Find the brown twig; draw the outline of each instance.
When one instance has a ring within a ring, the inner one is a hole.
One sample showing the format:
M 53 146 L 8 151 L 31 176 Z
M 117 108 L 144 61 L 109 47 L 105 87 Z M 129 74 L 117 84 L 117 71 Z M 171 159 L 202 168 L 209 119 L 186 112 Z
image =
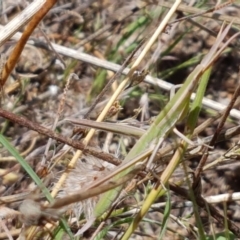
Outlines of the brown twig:
M 230 103 L 228 105 L 221 119 L 213 136 L 209 144 L 210 147 L 214 146 L 226 121 L 230 113 L 230 112 L 234 105 L 237 99 L 240 94 L 240 83 L 234 93 Z M 207 160 L 208 156 L 208 148 L 205 148 L 205 153 L 202 157 L 195 172 L 196 181 L 197 183 L 200 178 L 200 175 Z M 239 71 L 239 79 L 240 77 L 240 69 Z
M 9 120 L 10 121 L 26 127 L 39 133 L 49 137 L 63 143 L 73 147 L 74 148 L 81 150 L 88 154 L 92 155 L 98 158 L 111 163 L 115 165 L 119 165 L 120 161 L 116 158 L 109 154 L 99 151 L 97 151 L 92 148 L 86 146 L 82 143 L 79 141 L 74 140 L 56 133 L 49 129 L 42 126 L 35 122 L 30 121 L 27 119 L 21 116 L 19 116 L 7 111 L 0 108 L 0 116 Z
M 2 73 L 2 76 L 0 84 L 2 86 L 4 86 L 5 82 L 15 66 L 26 43 L 32 33 L 39 23 L 47 13 L 57 1 L 58 0 L 46 0 L 45 4 L 42 7 L 39 11 L 35 14 L 27 25 L 20 39 L 17 43 L 11 54 L 8 59 L 7 63 L 6 63 Z

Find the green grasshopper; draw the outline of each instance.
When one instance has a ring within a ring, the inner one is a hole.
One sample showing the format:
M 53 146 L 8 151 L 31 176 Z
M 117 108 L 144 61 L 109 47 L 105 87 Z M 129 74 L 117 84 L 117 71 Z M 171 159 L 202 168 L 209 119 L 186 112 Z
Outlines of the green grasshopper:
M 189 106 L 191 94 L 195 91 L 198 85 L 199 80 L 202 75 L 215 61 L 230 42 L 237 34 L 233 36 L 225 43 L 220 47 L 223 40 L 227 34 L 232 24 L 229 24 L 223 31 L 223 27 L 217 36 L 216 42 L 208 53 L 203 59 L 200 64 L 196 66 L 195 70 L 191 73 L 182 86 L 157 117 L 150 127 L 142 136 L 128 154 L 125 158 L 121 165 L 117 167 L 115 171 L 111 175 L 111 177 L 115 175 L 114 180 L 118 180 L 133 170 L 134 166 L 132 163 L 133 159 L 135 160 L 137 156 L 139 156 L 145 152 L 146 152 L 146 149 L 150 149 L 150 145 L 162 138 L 166 138 L 169 133 L 173 130 L 177 122 L 187 115 L 187 110 Z M 92 220 L 89 221 L 85 227 L 78 232 L 79 235 L 81 233 L 92 224 L 95 219 L 103 214 L 111 205 L 116 199 L 123 187 L 120 186 L 105 193 L 101 198 L 95 208 L 94 213 L 95 214 Z M 139 157 L 140 161 L 145 162 L 147 157 L 143 158 Z M 94 185 L 96 186 L 100 182 L 96 182 Z M 104 182 L 105 178 L 100 181 Z M 109 179 L 108 175 L 105 179 Z M 136 164 L 136 161 L 133 163 Z M 91 186 L 91 188 L 95 186 Z
M 122 167 L 128 163 L 138 155 L 142 153 L 145 149 L 149 147 L 154 140 L 162 138 L 166 138 L 168 134 L 172 131 L 178 121 L 183 118 L 189 105 L 191 95 L 197 87 L 199 80 L 202 75 L 214 62 L 218 58 L 221 53 L 236 35 L 231 38 L 218 50 L 219 47 L 231 27 L 230 23 L 224 30 L 220 31 L 215 43 L 207 55 L 203 59 L 200 64 L 196 66 L 195 70 L 189 75 L 182 87 L 178 90 L 176 94 L 156 118 L 148 130 L 139 140 L 131 150 L 126 157 L 121 165 Z M 118 187 L 106 193 L 102 196 L 95 209 L 95 216 L 97 217 L 103 214 L 111 205 L 118 195 L 122 188 Z M 134 167 L 129 167 L 115 176 L 114 179 L 120 178 L 128 173 Z
M 145 150 L 145 149 L 149 147 L 153 140 L 161 138 L 166 138 L 170 131 L 172 131 L 178 121 L 179 121 L 184 117 L 185 111 L 188 107 L 190 100 L 191 95 L 196 88 L 200 77 L 204 72 L 213 62 L 222 51 L 223 46 L 216 55 L 212 56 L 215 52 L 226 35 L 231 25 L 229 25 L 218 38 L 217 41 L 218 44 L 214 45 L 210 52 L 206 55 L 202 61 L 189 76 L 181 88 L 180 88 L 172 99 L 165 107 L 157 117 L 148 130 L 139 140 L 131 150 L 126 157 L 121 165 L 123 166 Z M 131 169 L 127 169 L 127 170 L 115 177 L 120 177 L 125 174 Z M 104 201 L 108 200 L 112 201 L 112 195 L 109 191 L 109 196 Z M 224 45 L 224 48 L 228 44 L 230 40 Z

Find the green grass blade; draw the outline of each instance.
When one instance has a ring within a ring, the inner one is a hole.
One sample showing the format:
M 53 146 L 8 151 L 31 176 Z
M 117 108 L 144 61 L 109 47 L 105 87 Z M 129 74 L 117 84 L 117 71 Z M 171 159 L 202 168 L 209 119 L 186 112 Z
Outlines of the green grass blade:
M 162 227 L 159 238 L 157 238 L 161 240 L 164 239 L 164 236 L 167 229 L 167 226 L 169 219 L 171 208 L 171 202 L 170 191 L 168 188 L 168 192 L 167 190 L 166 195 L 167 196 L 166 205 L 164 211 L 164 215 L 162 225 Z
M 0 136 L 0 141 L 3 146 L 7 149 L 12 156 L 14 156 L 19 163 L 32 179 L 36 184 L 42 191 L 44 195 L 45 195 L 49 202 L 52 202 L 53 200 L 50 193 L 36 173 L 35 173 L 31 167 L 23 158 L 18 152 L 10 143 L 1 133 Z
M 202 102 L 207 86 L 211 72 L 212 68 L 210 67 L 204 72 L 202 76 L 196 93 L 196 97 L 193 102 L 191 106 L 189 115 L 186 122 L 186 131 L 188 134 L 188 138 L 192 138 L 191 137 L 197 124 L 202 105 Z M 199 210 L 195 200 L 195 197 L 191 188 L 189 190 L 190 192 L 190 196 L 193 203 L 194 214 L 198 228 L 198 232 L 200 239 L 206 239 L 204 232 L 204 228 L 199 214 Z
M 197 123 L 197 121 L 199 117 L 200 109 L 201 111 L 202 102 L 207 86 L 208 82 L 211 72 L 212 68 L 211 67 L 205 71 L 201 78 L 200 83 L 198 89 L 196 93 L 196 96 L 191 106 L 191 107 L 188 119 L 187 120 L 187 126 L 192 134 Z
M 19 153 L 11 144 L 1 133 L 0 135 L 0 142 L 9 152 L 12 156 L 14 156 L 19 163 L 32 179 L 41 190 L 50 203 L 51 202 L 53 201 L 53 199 L 50 193 L 36 173 L 33 170 L 29 164 L 23 158 Z M 71 239 L 73 239 L 73 235 L 67 223 L 64 219 L 61 219 L 61 224 L 65 231 L 67 232 Z
M 148 130 L 139 140 L 130 151 L 124 160 L 123 165 L 131 160 L 149 146 L 153 140 L 160 138 L 165 138 L 182 116 L 188 108 L 191 94 L 197 87 L 199 79 L 206 70 L 211 66 L 230 41 L 224 44 L 222 48 L 216 52 L 222 41 L 227 34 L 231 25 L 230 25 L 220 32 L 216 41 L 208 53 L 201 62 L 188 77 L 183 85 L 172 99 L 165 107 L 157 117 Z M 182 158 L 188 143 L 185 143 L 178 148 L 169 163 L 160 177 L 161 183 L 157 188 L 152 189 L 152 190 L 147 197 L 140 211 L 125 233 L 122 239 L 128 239 L 151 206 L 162 190 L 162 185 L 166 184 L 175 170 Z M 103 194 L 94 211 L 95 217 L 102 215 L 116 198 L 122 188 L 120 187 Z M 128 168 L 113 178 L 117 180 L 129 172 L 133 168 Z

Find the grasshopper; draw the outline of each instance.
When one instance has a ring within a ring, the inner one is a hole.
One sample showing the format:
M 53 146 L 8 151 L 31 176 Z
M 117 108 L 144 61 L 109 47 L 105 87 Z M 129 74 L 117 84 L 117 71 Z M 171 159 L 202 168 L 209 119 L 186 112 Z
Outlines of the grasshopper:
M 143 153 L 147 149 L 149 149 L 151 144 L 158 139 L 162 138 L 166 138 L 169 133 L 173 130 L 177 122 L 187 115 L 186 109 L 188 109 L 190 101 L 191 94 L 195 91 L 198 85 L 199 80 L 202 75 L 215 61 L 230 42 L 234 38 L 236 37 L 236 34 L 230 38 L 227 42 L 221 45 L 222 42 L 231 27 L 232 24 L 230 24 L 224 29 L 222 28 L 217 37 L 216 42 L 206 56 L 202 60 L 200 64 L 196 66 L 195 70 L 189 75 L 185 82 L 172 99 L 168 103 L 165 107 L 157 117 L 150 127 L 142 136 L 125 158 L 121 165 L 110 175 L 117 175 L 113 178 L 116 180 L 120 179 L 131 171 L 132 171 L 133 167 L 131 163 L 135 158 Z M 94 212 L 95 215 L 91 221 L 91 223 L 99 216 L 101 216 L 111 205 L 117 197 L 120 192 L 122 188 L 121 186 L 107 192 L 102 196 L 97 205 Z M 82 233 L 86 229 L 84 226 L 83 229 L 78 232 L 78 234 Z M 148 158 L 146 157 L 144 158 L 138 158 L 143 162 Z M 86 225 L 90 226 L 90 222 Z M 102 178 L 101 182 L 105 180 Z M 96 182 L 95 184 L 100 184 Z

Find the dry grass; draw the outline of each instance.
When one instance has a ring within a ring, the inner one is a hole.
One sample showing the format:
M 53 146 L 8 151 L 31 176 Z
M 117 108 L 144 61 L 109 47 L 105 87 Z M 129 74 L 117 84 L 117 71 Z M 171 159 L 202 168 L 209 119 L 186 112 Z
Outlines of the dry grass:
M 0 169 L 1 181 L 0 214 L 0 239 L 24 239 L 64 239 L 73 238 L 70 233 L 64 232 L 68 225 L 73 237 L 86 222 L 91 224 L 81 237 L 88 239 L 120 239 L 151 190 L 158 182 L 156 176 L 161 176 L 181 139 L 172 133 L 168 136 L 156 155 L 153 172 L 141 167 L 133 171 L 119 182 L 105 178 L 111 175 L 137 141 L 139 136 L 152 124 L 153 118 L 159 114 L 168 101 L 169 91 L 172 86 L 183 82 L 214 44 L 224 20 L 234 22 L 224 42 L 239 31 L 239 5 L 237 1 L 214 12 L 213 9 L 206 14 L 174 23 L 176 19 L 192 14 L 198 13 L 215 6 L 213 1 L 191 6 L 182 3 L 163 32 L 145 54 L 143 60 L 136 63 L 143 53 L 147 43 L 165 17 L 171 5 L 169 0 L 163 3 L 156 1 L 90 1 L 73 0 L 46 1 L 48 8 L 38 9 L 43 2 L 5 0 L 1 2 L 3 8 L 1 18 L 0 38 L 1 54 L 1 95 L 0 124 L 1 128 Z M 239 99 L 234 97 L 239 81 L 238 65 L 239 55 L 239 41 L 235 38 L 214 64 L 198 121 L 197 133 L 192 140 L 201 142 L 197 148 L 189 148 L 182 158 L 184 164 L 180 164 L 171 178 L 169 188 L 165 195 L 157 200 L 133 234 L 131 239 L 156 239 L 164 232 L 162 239 L 198 239 L 204 235 L 215 236 L 218 240 L 218 234 L 223 233 L 224 239 L 232 239 L 232 230 L 239 238 L 239 183 L 238 165 Z M 221 142 L 215 141 L 212 148 L 208 148 L 208 158 L 201 174 L 202 196 L 211 204 L 209 210 L 205 212 L 202 197 L 195 195 L 195 203 L 188 195 L 192 185 L 196 185 L 194 173 L 203 154 L 202 140 L 209 144 L 208 138 L 217 132 L 222 131 L 220 135 Z M 110 188 L 124 183 L 125 189 L 108 213 L 93 221 L 94 208 L 102 193 Z M 233 98 L 235 105 L 223 126 L 218 129 L 221 113 Z M 27 7 L 35 5 L 30 21 L 30 13 L 21 18 L 19 16 Z M 52 198 L 64 198 L 68 204 L 60 207 Z M 81 121 L 81 125 L 75 125 L 65 119 L 77 121 L 86 117 L 92 121 Z M 185 134 L 186 120 L 177 124 L 178 129 Z M 113 123 L 108 125 L 95 124 L 95 120 Z M 93 188 L 88 188 L 103 179 L 105 183 Z M 112 82 L 103 92 L 103 96 L 98 95 L 110 80 Z M 118 90 L 120 95 L 118 100 L 112 98 Z M 90 130 L 91 126 L 101 129 L 96 131 Z M 96 189 L 91 198 L 86 195 Z M 195 213 L 198 205 L 199 219 Z M 224 199 L 218 194 L 227 194 Z M 130 81 L 123 80 L 125 74 Z M 8 140 L 13 147 L 7 144 L 4 139 Z M 168 219 L 165 230 L 164 219 Z M 89 106 L 95 107 L 89 112 Z M 132 76 L 134 70 L 139 71 Z M 227 218 L 232 221 L 227 223 Z M 69 195 L 73 195 L 70 201 Z

